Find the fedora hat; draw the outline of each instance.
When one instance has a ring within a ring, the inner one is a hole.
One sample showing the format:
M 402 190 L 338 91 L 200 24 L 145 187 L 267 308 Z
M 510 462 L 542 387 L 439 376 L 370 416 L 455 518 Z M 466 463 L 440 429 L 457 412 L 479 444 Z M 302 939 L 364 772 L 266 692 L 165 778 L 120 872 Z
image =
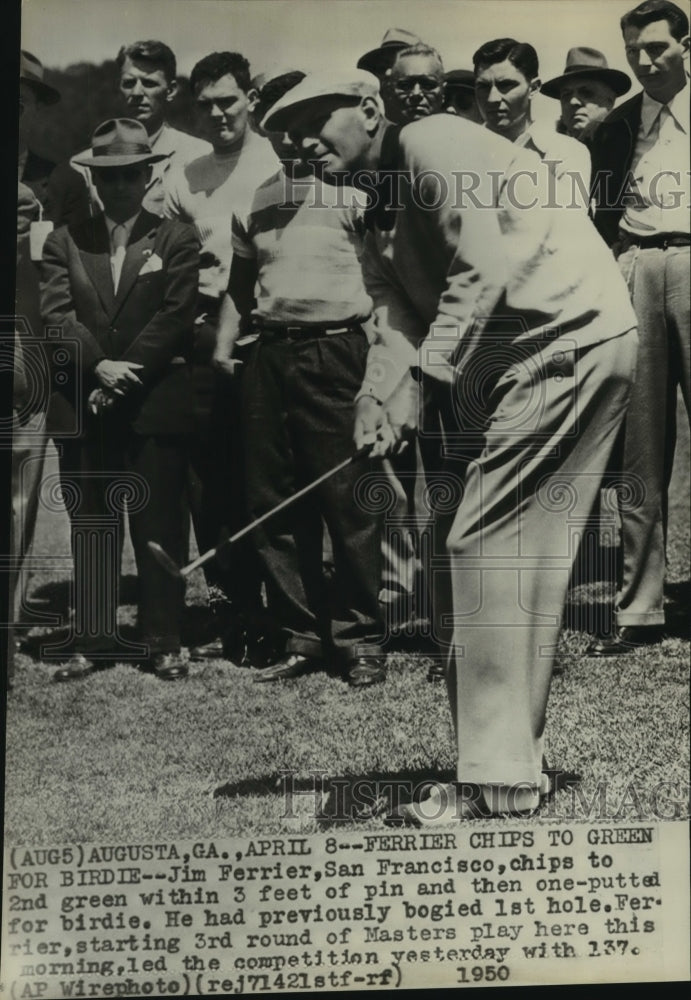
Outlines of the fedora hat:
M 369 71 L 378 76 L 383 75 L 393 64 L 396 54 L 404 48 L 421 43 L 421 39 L 414 34 L 404 29 L 390 28 L 385 32 L 380 46 L 365 53 L 357 62 L 357 68 Z
M 96 127 L 92 136 L 91 154 L 73 158 L 74 162 L 84 166 L 101 168 L 125 166 L 140 163 L 151 163 L 158 162 L 167 158 L 166 154 L 156 154 L 152 153 L 147 132 L 143 125 L 135 120 L 124 118 L 108 119 Z
M 21 49 L 20 58 L 20 80 L 29 85 L 34 92 L 37 98 L 45 104 L 54 104 L 61 100 L 61 94 L 57 89 L 44 82 L 44 68 L 40 60 L 27 51 Z
M 567 55 L 565 68 L 563 74 L 544 83 L 541 88 L 541 92 L 547 96 L 558 99 L 562 85 L 567 81 L 579 77 L 595 79 L 607 84 L 618 97 L 629 91 L 632 85 L 629 76 L 621 71 L 609 68 L 604 54 L 595 49 L 587 47 L 575 47 L 570 49 Z

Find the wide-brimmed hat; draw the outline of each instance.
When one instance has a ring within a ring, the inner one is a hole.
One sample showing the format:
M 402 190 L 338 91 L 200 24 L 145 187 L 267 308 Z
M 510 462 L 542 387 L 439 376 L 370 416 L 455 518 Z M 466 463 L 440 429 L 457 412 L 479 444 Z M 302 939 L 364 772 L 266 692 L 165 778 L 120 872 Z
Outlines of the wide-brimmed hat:
M 135 120 L 123 118 L 105 120 L 93 132 L 91 146 L 91 156 L 85 155 L 78 158 L 74 157 L 74 162 L 85 166 L 102 168 L 124 166 L 146 162 L 151 163 L 158 162 L 167 158 L 166 154 L 154 154 L 151 149 L 147 132 L 143 125 Z
M 569 50 L 566 59 L 566 64 L 563 74 L 544 83 L 541 87 L 541 92 L 547 96 L 558 99 L 560 95 L 561 88 L 564 83 L 575 78 L 584 77 L 595 79 L 607 84 L 618 97 L 629 91 L 632 84 L 628 75 L 621 71 L 609 68 L 606 58 L 603 53 L 595 49 L 587 47 L 574 47 Z
M 342 77 L 332 73 L 324 74 L 310 73 L 299 83 L 288 91 L 269 111 L 261 123 L 262 128 L 268 131 L 287 131 L 298 106 L 302 106 L 320 100 L 347 98 L 357 101 L 367 96 L 376 96 L 379 92 L 379 79 L 374 75 L 364 70 L 353 70 Z
M 46 104 L 54 104 L 61 100 L 61 94 L 56 88 L 44 82 L 44 67 L 38 58 L 23 49 L 20 55 L 20 79 L 30 86 L 39 100 Z
M 365 53 L 357 62 L 357 68 L 369 71 L 379 77 L 392 67 L 397 53 L 407 47 L 421 43 L 421 39 L 414 34 L 404 29 L 390 28 L 385 32 L 380 46 Z

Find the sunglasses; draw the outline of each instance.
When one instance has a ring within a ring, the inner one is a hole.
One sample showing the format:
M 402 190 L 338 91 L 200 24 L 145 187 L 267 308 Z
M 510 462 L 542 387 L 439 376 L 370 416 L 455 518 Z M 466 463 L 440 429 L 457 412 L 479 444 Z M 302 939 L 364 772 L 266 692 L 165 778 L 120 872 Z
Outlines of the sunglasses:
M 148 168 L 139 166 L 126 166 L 122 167 L 92 168 L 94 175 L 100 180 L 107 183 L 114 183 L 121 179 L 128 183 L 133 183 L 139 180 Z
M 397 92 L 405 94 L 412 93 L 418 84 L 421 91 L 425 93 L 435 92 L 441 88 L 442 82 L 436 78 L 429 76 L 412 76 L 410 77 L 405 77 L 399 80 L 394 84 L 394 88 Z

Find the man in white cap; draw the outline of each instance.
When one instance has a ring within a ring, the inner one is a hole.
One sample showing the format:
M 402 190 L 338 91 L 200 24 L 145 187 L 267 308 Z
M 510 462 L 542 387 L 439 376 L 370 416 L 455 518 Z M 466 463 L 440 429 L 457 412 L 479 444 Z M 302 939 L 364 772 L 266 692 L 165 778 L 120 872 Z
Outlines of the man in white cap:
M 373 193 L 363 271 L 374 302 L 377 335 L 356 410 L 355 445 L 376 433 L 378 454 L 399 450 L 407 435 L 417 432 L 422 388 L 446 392 L 448 448 L 457 461 L 445 480 L 448 532 L 438 525 L 450 560 L 435 563 L 435 616 L 443 628 L 452 625 L 447 680 L 458 741 L 457 783 L 405 808 L 403 818 L 416 823 L 442 823 L 481 814 L 522 813 L 536 808 L 549 787 L 542 771 L 545 716 L 559 627 L 580 527 L 590 510 L 626 407 L 636 350 L 635 317 L 615 263 L 583 211 L 548 208 L 548 174 L 535 155 L 461 118 L 434 115 L 392 134 L 382 116 L 372 77 L 352 75 L 343 81 L 309 76 L 276 104 L 263 123 L 268 128 L 287 130 L 319 175 L 335 183 L 353 183 Z
M 63 330 L 53 358 L 67 379 L 52 400 L 48 428 L 58 445 L 61 481 L 74 532 L 86 517 L 90 530 L 73 539 L 76 616 L 66 647 L 71 659 L 54 673 L 54 681 L 70 681 L 87 677 L 97 665 L 126 656 L 116 630 L 120 546 L 96 556 L 92 548 L 123 511 L 117 497 L 128 494 L 127 510 L 139 578 L 138 627 L 146 653 L 145 663 L 160 679 L 175 680 L 186 675 L 186 666 L 179 661 L 183 590 L 148 552 L 147 541 L 156 541 L 177 560 L 183 560 L 183 491 L 192 414 L 186 361 L 190 352 L 198 276 L 198 241 L 191 227 L 164 219 L 141 208 L 151 179 L 151 165 L 161 158 L 152 152 L 145 126 L 131 119 L 111 119 L 98 126 L 93 135 L 91 155 L 79 159 L 89 170 L 105 212 L 79 225 L 59 228 L 49 235 L 44 247 L 41 286 L 43 323 Z
M 631 81 L 628 75 L 618 70 L 610 69 L 604 54 L 593 48 L 581 46 L 570 49 L 567 54 L 564 72 L 559 76 L 543 83 L 540 89 L 542 94 L 561 101 L 561 123 L 567 135 L 587 144 L 597 126 L 610 112 L 617 98 L 630 91 Z

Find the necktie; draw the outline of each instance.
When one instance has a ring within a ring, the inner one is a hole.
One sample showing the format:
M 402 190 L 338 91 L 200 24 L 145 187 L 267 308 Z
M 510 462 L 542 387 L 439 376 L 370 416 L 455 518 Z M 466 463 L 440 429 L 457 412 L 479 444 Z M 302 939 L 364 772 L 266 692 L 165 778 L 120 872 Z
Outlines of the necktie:
M 113 229 L 111 235 L 112 252 L 111 263 L 114 291 L 117 292 L 121 272 L 126 252 L 127 238 L 127 231 L 124 224 L 116 224 Z

